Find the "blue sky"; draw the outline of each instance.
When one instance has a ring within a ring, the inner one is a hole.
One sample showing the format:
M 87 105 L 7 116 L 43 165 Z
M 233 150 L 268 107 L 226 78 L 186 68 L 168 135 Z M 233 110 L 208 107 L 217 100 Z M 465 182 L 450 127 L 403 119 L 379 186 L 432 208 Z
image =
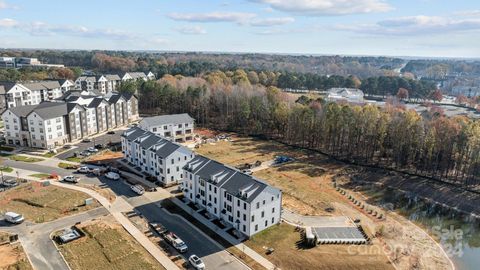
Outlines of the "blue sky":
M 312 54 L 379 55 L 442 57 L 480 57 L 480 2 L 476 0 L 271 0 L 140 0 L 130 1 L 96 0 L 68 1 L 62 0 L 0 0 L 0 47 L 31 48 L 135 50 L 200 51 L 293 53 Z

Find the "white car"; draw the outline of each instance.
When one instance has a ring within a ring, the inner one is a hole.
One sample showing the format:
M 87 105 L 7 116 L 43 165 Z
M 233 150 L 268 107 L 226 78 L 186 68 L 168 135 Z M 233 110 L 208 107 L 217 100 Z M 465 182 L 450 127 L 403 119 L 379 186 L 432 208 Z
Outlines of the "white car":
M 133 185 L 129 188 L 132 188 L 130 189 L 136 193 L 136 194 L 141 195 L 145 193 L 145 189 L 140 185 Z
M 88 173 L 92 171 L 89 167 L 86 166 L 82 166 L 78 168 L 77 171 L 77 172 L 82 173 Z
M 201 270 L 199 269 L 205 269 L 205 265 L 201 259 L 196 255 L 193 255 L 189 257 L 189 261 L 195 269 Z
M 94 153 L 99 152 L 97 151 L 99 150 L 94 147 L 90 147 L 86 150 L 89 152 Z
M 116 173 L 112 172 L 109 172 L 105 174 L 105 177 L 111 180 L 115 180 L 115 181 L 120 179 L 120 175 Z
M 65 182 L 74 183 L 78 183 L 78 179 L 74 176 L 72 175 L 67 176 L 63 177 L 62 181 L 63 180 Z

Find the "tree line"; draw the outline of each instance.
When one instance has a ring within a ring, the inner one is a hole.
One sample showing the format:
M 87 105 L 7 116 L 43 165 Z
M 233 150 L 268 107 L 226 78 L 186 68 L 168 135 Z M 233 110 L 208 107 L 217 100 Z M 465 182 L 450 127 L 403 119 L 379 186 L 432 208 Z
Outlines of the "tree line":
M 259 84 L 247 85 L 240 80 L 233 84 L 225 84 L 220 75 L 213 79 L 176 77 L 171 76 L 158 81 L 151 81 L 139 84 L 140 109 L 141 113 L 188 113 L 196 119 L 197 125 L 212 128 L 231 131 L 273 139 L 289 144 L 323 152 L 341 160 L 399 170 L 454 183 L 467 188 L 475 188 L 480 182 L 480 122 L 464 117 L 449 118 L 434 110 L 422 117 L 414 111 L 391 105 L 381 108 L 373 105 L 359 106 L 326 102 L 320 99 L 297 103 L 295 98 L 273 86 L 265 87 Z M 228 81 L 229 77 L 222 77 Z

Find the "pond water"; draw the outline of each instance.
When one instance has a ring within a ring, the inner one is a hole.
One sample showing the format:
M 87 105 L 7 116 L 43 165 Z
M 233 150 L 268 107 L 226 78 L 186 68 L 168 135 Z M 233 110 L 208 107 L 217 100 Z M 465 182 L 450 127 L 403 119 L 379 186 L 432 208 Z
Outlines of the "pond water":
M 411 195 L 399 193 L 389 190 L 366 190 L 362 191 L 378 204 L 388 209 L 393 209 L 398 213 L 408 218 L 423 228 L 439 241 L 458 269 L 465 270 L 476 269 L 480 269 L 480 221 L 472 219 L 468 216 L 449 210 L 439 206 L 428 204 L 421 200 Z

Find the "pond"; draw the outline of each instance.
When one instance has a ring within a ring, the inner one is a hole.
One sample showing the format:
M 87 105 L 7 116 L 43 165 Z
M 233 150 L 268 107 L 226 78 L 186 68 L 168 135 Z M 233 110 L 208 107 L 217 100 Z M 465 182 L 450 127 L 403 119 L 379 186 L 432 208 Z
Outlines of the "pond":
M 480 269 L 480 221 L 474 219 L 467 215 L 458 213 L 438 205 L 427 203 L 411 194 L 396 192 L 390 189 L 382 190 L 369 188 L 362 191 L 365 195 L 370 197 L 376 204 L 388 209 L 392 209 L 423 228 L 432 236 L 439 241 L 458 269 L 466 270 L 469 269 Z

